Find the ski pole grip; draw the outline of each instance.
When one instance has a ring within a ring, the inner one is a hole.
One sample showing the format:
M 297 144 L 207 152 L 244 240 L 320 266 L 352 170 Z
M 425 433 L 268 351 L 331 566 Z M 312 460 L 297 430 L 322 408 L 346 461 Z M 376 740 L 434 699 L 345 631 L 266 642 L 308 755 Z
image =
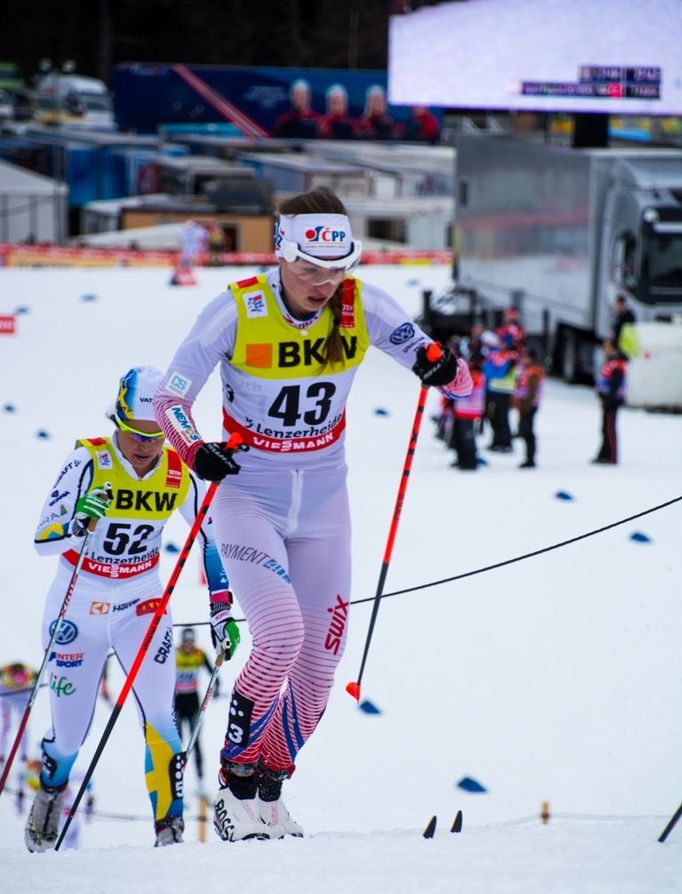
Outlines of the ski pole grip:
M 426 355 L 427 359 L 431 362 L 435 362 L 439 360 L 443 354 L 443 350 L 441 346 L 436 342 L 432 342 L 426 350 Z
M 236 450 L 249 451 L 249 446 L 244 441 L 243 437 L 239 433 L 235 432 L 230 435 L 228 440 L 225 444 L 225 448 L 231 450 Z

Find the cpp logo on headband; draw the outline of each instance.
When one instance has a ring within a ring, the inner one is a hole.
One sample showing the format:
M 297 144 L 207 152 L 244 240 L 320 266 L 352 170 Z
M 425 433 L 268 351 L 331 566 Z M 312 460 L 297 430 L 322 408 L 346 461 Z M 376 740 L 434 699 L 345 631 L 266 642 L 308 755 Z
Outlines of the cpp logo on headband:
M 336 229 L 323 225 L 312 227 L 308 227 L 304 232 L 304 237 L 307 243 L 314 245 L 324 244 L 325 245 L 332 245 L 345 242 L 347 238 L 347 234 L 344 230 Z

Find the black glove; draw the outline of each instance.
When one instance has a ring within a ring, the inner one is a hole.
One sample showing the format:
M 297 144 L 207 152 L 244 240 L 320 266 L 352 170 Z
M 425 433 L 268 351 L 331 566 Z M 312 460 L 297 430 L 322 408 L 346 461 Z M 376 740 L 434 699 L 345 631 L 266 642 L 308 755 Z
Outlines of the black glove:
M 248 450 L 248 445 L 240 444 L 233 448 L 228 447 L 224 442 L 206 442 L 198 450 L 194 459 L 194 470 L 201 479 L 217 482 L 222 480 L 228 475 L 237 474 L 241 467 L 234 461 L 233 456 L 236 449 Z
M 427 347 L 423 345 L 418 348 L 416 356 L 416 361 L 412 368 L 425 386 L 438 386 L 445 385 L 453 381 L 457 375 L 458 367 L 457 358 L 448 347 L 443 348 L 433 343 Z M 427 353 L 435 354 L 434 346 L 441 349 L 437 359 L 428 359 Z

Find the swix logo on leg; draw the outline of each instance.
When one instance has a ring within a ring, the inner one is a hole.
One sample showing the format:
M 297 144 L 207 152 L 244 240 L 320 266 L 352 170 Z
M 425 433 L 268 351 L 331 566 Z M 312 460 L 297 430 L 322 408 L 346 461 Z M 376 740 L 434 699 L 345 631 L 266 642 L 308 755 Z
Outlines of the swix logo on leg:
M 249 740 L 251 720 L 254 702 L 234 690 L 232 696 L 229 709 L 229 715 L 227 731 L 227 739 L 232 743 L 242 748 L 246 746 Z
M 338 593 L 335 604 L 326 610 L 332 615 L 325 641 L 324 646 L 326 650 L 333 652 L 334 655 L 338 655 L 341 644 L 347 623 L 350 601 L 344 601 Z

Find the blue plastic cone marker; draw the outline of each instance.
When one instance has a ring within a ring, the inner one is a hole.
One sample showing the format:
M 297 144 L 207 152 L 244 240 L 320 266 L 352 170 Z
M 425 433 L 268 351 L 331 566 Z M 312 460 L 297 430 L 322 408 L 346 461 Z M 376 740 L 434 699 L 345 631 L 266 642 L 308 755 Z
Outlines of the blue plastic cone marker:
M 27 314 L 31 311 L 30 310 L 27 306 L 18 306 L 14 311 L 14 315 L 20 315 Z
M 382 713 L 380 709 L 372 702 L 368 700 L 363 700 L 359 705 L 359 709 L 367 714 L 378 715 Z
M 51 436 L 49 432 L 41 429 L 36 432 L 36 437 L 42 439 L 49 439 Z
M 642 532 L 633 532 L 630 536 L 630 540 L 637 542 L 644 543 L 650 543 L 651 539 L 648 535 Z
M 555 498 L 566 501 L 570 501 L 574 500 L 573 495 L 566 491 L 560 491 L 555 492 Z
M 374 415 L 379 416 L 388 417 L 390 414 L 388 410 L 382 407 L 378 407 L 374 409 Z
M 7 413 L 13 413 L 16 411 L 16 407 L 12 404 L 8 403 L 3 405 L 3 411 Z
M 465 791 L 473 793 L 483 793 L 488 790 L 478 781 L 470 777 L 463 777 L 457 784 L 456 782 L 457 787 Z
M 165 544 L 164 548 L 166 552 L 174 554 L 179 553 L 179 548 L 173 542 L 169 542 Z
M 93 294 L 85 294 L 81 297 L 81 301 L 86 302 L 93 302 L 97 300 L 97 295 Z

